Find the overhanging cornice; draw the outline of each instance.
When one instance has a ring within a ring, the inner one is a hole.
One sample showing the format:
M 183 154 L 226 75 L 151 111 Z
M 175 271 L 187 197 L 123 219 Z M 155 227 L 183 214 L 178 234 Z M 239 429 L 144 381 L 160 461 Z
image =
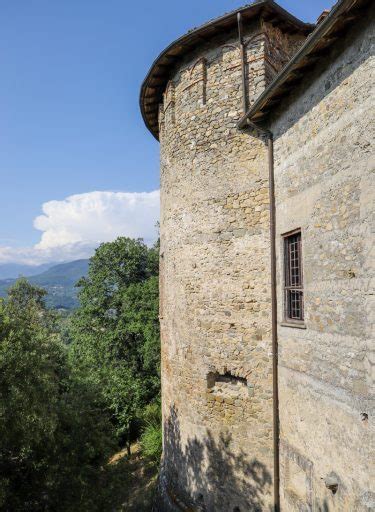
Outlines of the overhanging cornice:
M 237 14 L 240 12 L 244 23 L 256 17 L 261 16 L 291 33 L 302 33 L 307 36 L 313 29 L 315 25 L 307 24 L 296 18 L 289 13 L 272 0 L 257 0 L 257 1 L 226 14 L 190 31 L 167 47 L 157 58 L 152 65 L 141 87 L 140 96 L 140 108 L 145 124 L 154 136 L 158 139 L 158 109 L 163 97 L 163 93 L 177 63 L 187 54 L 218 35 L 232 29 L 237 26 Z
M 309 70 L 328 53 L 330 49 L 343 35 L 349 26 L 351 26 L 362 14 L 362 10 L 365 5 L 369 4 L 371 0 L 339 0 L 325 18 L 308 37 L 299 50 L 280 72 L 273 81 L 256 100 L 246 114 L 242 117 L 237 125 L 239 129 L 245 128 L 248 121 L 252 123 L 264 123 L 275 109 L 295 88 L 306 76 Z

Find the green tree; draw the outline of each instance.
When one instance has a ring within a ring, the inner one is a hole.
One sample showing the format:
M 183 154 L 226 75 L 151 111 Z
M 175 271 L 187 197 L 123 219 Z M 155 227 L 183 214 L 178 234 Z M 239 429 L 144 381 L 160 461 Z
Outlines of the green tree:
M 0 511 L 73 510 L 100 510 L 92 496 L 101 478 L 101 470 L 113 448 L 113 435 L 110 421 L 98 390 L 75 378 L 68 361 L 67 350 L 60 339 L 55 315 L 46 309 L 44 302 L 45 290 L 32 286 L 22 278 L 11 288 L 7 301 L 0 300 Z
M 160 343 L 158 315 L 158 246 L 149 249 L 142 241 L 121 237 L 113 242 L 102 244 L 90 261 L 88 276 L 78 282 L 80 306 L 73 317 L 71 333 L 72 342 L 70 354 L 79 375 L 100 389 L 112 417 L 119 438 L 130 450 L 130 442 L 139 435 L 143 408 L 158 397 L 160 388 Z

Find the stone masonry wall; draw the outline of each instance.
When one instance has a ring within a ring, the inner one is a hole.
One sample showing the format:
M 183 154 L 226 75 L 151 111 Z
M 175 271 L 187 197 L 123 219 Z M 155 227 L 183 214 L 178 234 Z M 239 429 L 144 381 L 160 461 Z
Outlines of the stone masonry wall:
M 203 46 L 183 62 L 167 87 L 159 116 L 161 148 L 161 288 L 162 382 L 164 437 L 164 456 L 161 474 L 161 485 L 164 501 L 159 510 L 202 510 L 210 512 L 236 512 L 267 510 L 272 501 L 272 367 L 270 334 L 269 209 L 267 166 L 263 142 L 237 131 L 236 124 L 241 115 L 242 96 L 240 52 L 237 43 L 237 35 L 233 33 Z M 246 28 L 249 91 L 250 99 L 262 92 L 266 83 L 265 47 L 266 40 L 260 20 Z
M 282 325 L 282 286 L 278 290 L 279 318 L 282 511 L 302 511 L 357 512 L 375 510 L 374 476 L 374 332 L 374 292 L 372 286 L 374 275 L 373 235 L 374 175 L 374 52 L 374 11 L 373 7 L 324 62 L 300 89 L 293 92 L 293 100 L 276 117 L 272 127 L 275 137 L 275 164 L 279 286 L 283 281 L 282 234 L 298 228 L 302 231 L 305 299 L 305 330 Z M 336 481 L 338 485 L 336 494 L 325 485 Z
M 264 35 L 264 40 L 265 44 L 264 48 L 265 58 L 265 77 L 266 85 L 267 87 L 298 50 L 305 40 L 295 35 L 291 35 L 282 31 L 277 27 L 273 26 L 271 23 L 263 22 L 262 25 L 262 31 Z

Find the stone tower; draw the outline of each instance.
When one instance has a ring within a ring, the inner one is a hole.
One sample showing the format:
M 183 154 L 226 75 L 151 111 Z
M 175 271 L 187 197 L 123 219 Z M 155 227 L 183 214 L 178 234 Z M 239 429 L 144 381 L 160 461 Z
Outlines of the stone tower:
M 243 80 L 245 84 L 245 103 L 250 106 L 300 46 L 312 28 L 291 16 L 272 1 L 262 0 L 224 16 L 188 33 L 167 48 L 154 63 L 142 87 L 141 102 L 144 120 L 161 145 L 161 293 L 160 316 L 162 339 L 162 387 L 164 434 L 164 454 L 160 486 L 164 497 L 163 510 L 173 510 L 177 503 L 184 510 L 203 510 L 219 512 L 243 512 L 251 510 L 267 510 L 272 502 L 273 454 L 272 445 L 272 379 L 269 262 L 269 213 L 268 176 L 264 142 L 237 131 L 236 123 L 243 113 Z M 239 41 L 238 14 L 241 15 L 242 37 Z

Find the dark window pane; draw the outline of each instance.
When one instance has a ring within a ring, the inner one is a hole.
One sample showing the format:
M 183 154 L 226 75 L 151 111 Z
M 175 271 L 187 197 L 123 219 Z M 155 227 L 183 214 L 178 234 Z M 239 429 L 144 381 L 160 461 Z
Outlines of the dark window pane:
M 286 319 L 295 320 L 304 320 L 302 273 L 302 264 L 301 241 L 301 233 L 299 232 L 286 237 L 285 238 L 285 257 L 284 261 L 285 265 L 285 313 Z

